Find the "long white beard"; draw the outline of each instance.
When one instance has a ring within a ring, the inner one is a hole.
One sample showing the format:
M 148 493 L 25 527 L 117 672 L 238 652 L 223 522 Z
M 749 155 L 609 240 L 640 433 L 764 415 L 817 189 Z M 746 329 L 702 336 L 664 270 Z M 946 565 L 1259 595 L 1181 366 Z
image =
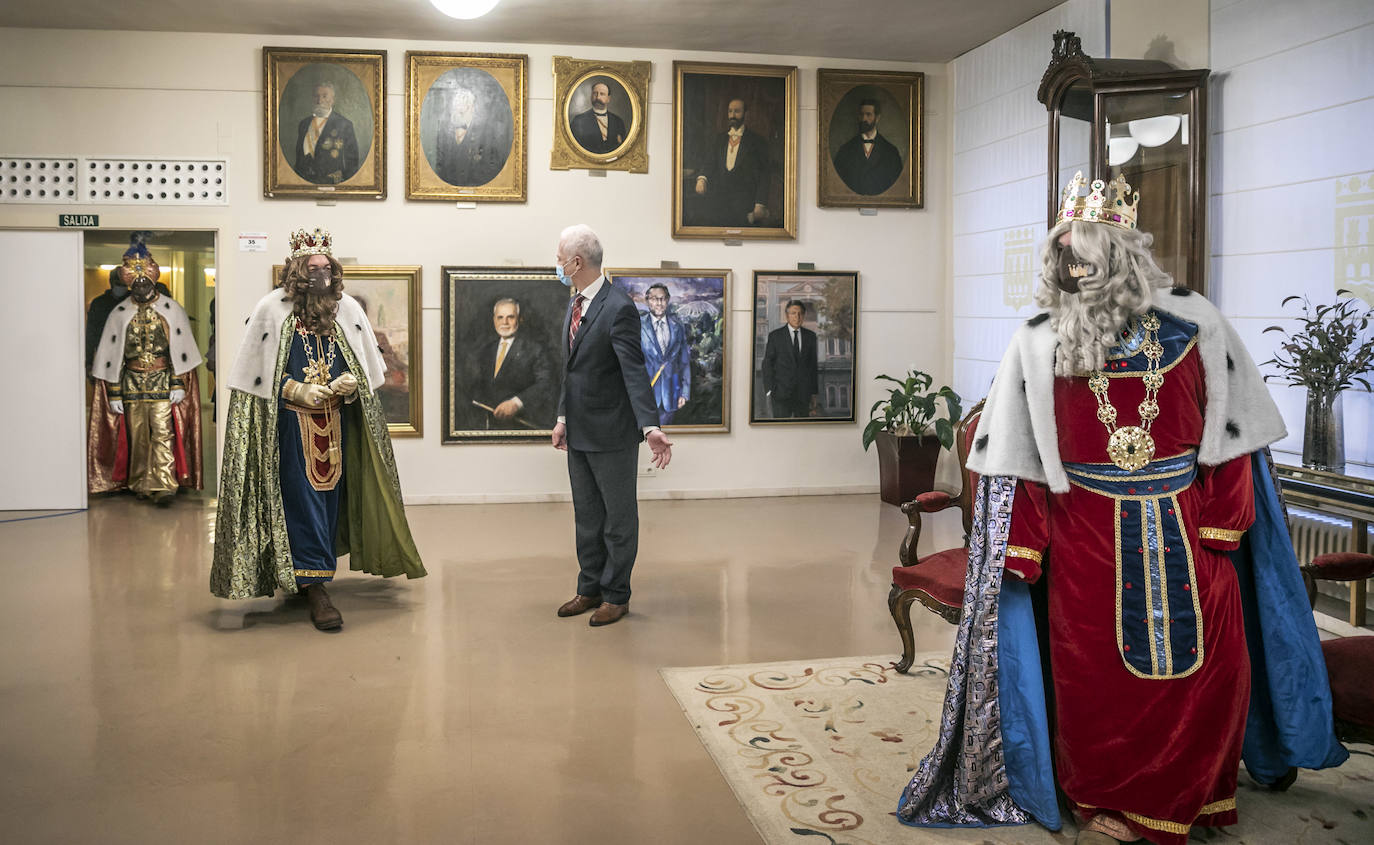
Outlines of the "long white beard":
M 332 112 L 332 107 L 316 106 L 313 110 L 313 116 L 316 118 L 327 118 Z
M 1069 377 L 1101 370 L 1105 363 L 1107 353 L 1120 339 L 1120 334 L 1133 314 L 1130 308 L 1104 297 L 1095 302 L 1085 299 L 1081 292 L 1074 295 L 1063 295 L 1057 304 L 1050 308 L 1051 323 L 1059 339 L 1054 368 L 1057 376 Z

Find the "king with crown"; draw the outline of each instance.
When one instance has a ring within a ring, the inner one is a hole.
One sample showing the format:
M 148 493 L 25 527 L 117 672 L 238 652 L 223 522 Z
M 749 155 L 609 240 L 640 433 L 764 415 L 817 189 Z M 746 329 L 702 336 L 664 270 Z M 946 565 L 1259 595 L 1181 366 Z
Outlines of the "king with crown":
M 899 799 L 898 819 L 913 826 L 987 826 L 1033 822 L 1059 829 L 1061 793 L 1078 823 L 1078 844 L 1138 841 L 1183 845 L 1193 827 L 1237 823 L 1236 789 L 1241 758 L 1254 781 L 1283 788 L 1299 767 L 1318 768 L 1340 764 L 1347 754 L 1335 739 L 1325 667 L 1265 447 L 1285 435 L 1284 423 L 1239 335 L 1203 296 L 1173 284 L 1151 256 L 1152 237 L 1136 229 L 1138 197 L 1122 177 L 1088 186 L 1080 173 L 1065 190 L 1058 221 L 1048 234 L 1035 301 L 1043 310 L 1016 331 L 987 397 L 967 464 L 978 477 L 964 602 L 938 740 Z
M 338 557 L 347 554 L 352 569 L 383 576 L 422 577 L 425 573 L 406 519 L 387 423 L 374 390 L 384 382 L 385 363 L 370 324 L 360 304 L 343 291 L 343 266 L 333 257 L 330 234 L 318 229 L 292 233 L 290 253 L 274 290 L 258 301 L 246 323 L 246 334 L 227 383 L 231 393 L 226 423 L 211 584 L 213 594 L 230 600 L 272 595 L 278 588 L 307 598 L 313 624 L 322 631 L 341 628 L 342 616 L 324 589 L 334 576 Z

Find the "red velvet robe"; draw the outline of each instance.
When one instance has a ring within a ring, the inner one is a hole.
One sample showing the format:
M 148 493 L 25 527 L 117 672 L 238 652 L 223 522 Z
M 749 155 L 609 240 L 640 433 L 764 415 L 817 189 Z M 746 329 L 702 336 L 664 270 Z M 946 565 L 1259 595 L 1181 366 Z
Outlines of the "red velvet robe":
M 1019 483 L 1010 528 L 1006 569 L 1031 581 L 1047 577 L 1050 660 L 1054 696 L 1053 729 L 1056 773 L 1060 786 L 1084 819 L 1109 811 L 1151 842 L 1184 845 L 1191 825 L 1219 826 L 1236 823 L 1235 792 L 1249 697 L 1250 674 L 1236 573 L 1228 556 L 1254 518 L 1249 457 L 1245 456 L 1216 467 L 1199 467 L 1188 485 L 1144 479 L 1150 468 L 1136 472 L 1116 489 L 1154 498 L 1156 516 L 1176 523 L 1189 548 L 1168 548 L 1166 533 L 1157 535 L 1175 562 L 1162 579 L 1154 575 L 1173 605 L 1161 605 L 1179 670 L 1151 672 L 1148 658 L 1136 669 L 1127 662 L 1132 641 L 1137 661 L 1165 638 L 1144 626 L 1151 611 L 1148 596 L 1134 615 L 1148 571 L 1142 500 L 1124 501 L 1072 481 L 1069 492 L 1056 495 L 1040 484 Z M 1160 413 L 1152 427 L 1156 461 L 1195 452 L 1201 442 L 1205 396 L 1203 371 L 1191 324 L 1165 316 L 1160 338 L 1168 351 L 1159 364 L 1165 380 L 1157 396 Z M 1098 403 L 1085 377 L 1056 379 L 1054 400 L 1059 447 L 1064 464 L 1109 464 L 1106 427 L 1096 418 Z M 1139 425 L 1145 358 L 1123 354 L 1103 368 L 1111 377 L 1108 398 L 1118 411 L 1118 425 Z M 1151 633 L 1144 639 L 1121 633 L 1138 621 Z

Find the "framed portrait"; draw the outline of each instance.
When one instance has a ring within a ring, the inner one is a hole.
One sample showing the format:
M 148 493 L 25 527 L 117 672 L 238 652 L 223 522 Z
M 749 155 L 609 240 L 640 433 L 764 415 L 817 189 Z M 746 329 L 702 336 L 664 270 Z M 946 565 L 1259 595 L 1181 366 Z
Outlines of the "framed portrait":
M 344 265 L 344 290 L 360 303 L 371 324 L 386 367 L 385 380 L 382 385 L 374 385 L 392 437 L 421 437 L 423 433 L 421 309 L 421 266 L 403 266 Z M 271 285 L 278 285 L 283 265 L 273 265 Z
M 323 197 L 381 199 L 386 198 L 386 52 L 299 48 L 264 47 L 264 195 L 269 198 L 292 197 Z
M 818 74 L 818 204 L 823 207 L 923 207 L 923 73 L 819 69 Z
M 442 270 L 442 323 L 443 443 L 492 443 L 548 441 L 555 425 L 562 364 L 562 324 L 569 305 L 569 290 L 559 282 L 553 268 L 497 268 L 445 266 Z
M 406 199 L 503 201 L 524 202 L 527 196 L 526 113 L 528 56 L 506 54 L 466 54 L 407 51 Z
M 770 239 L 795 239 L 797 235 L 797 69 L 793 67 L 736 64 L 674 62 L 674 149 L 672 200 L 672 236 L 678 238 Z
M 662 429 L 677 433 L 723 433 L 729 431 L 728 303 L 731 272 L 727 270 L 657 269 L 606 269 L 605 274 L 614 285 L 630 294 L 640 311 L 640 342 Z
M 651 62 L 604 62 L 555 56 L 553 60 L 555 88 L 554 111 L 555 130 L 551 155 L 551 169 L 564 170 L 580 168 L 648 173 L 647 136 L 647 109 Z
M 855 377 L 856 369 L 858 272 L 756 271 L 754 275 L 754 338 L 753 342 L 750 424 L 849 423 L 855 422 Z

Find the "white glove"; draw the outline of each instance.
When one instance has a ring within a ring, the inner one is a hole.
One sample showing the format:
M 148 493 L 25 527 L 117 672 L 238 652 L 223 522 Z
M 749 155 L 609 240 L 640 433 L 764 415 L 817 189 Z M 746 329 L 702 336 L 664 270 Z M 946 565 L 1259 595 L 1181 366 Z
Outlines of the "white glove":
M 118 399 L 113 399 L 109 401 L 110 408 L 115 414 L 124 415 L 124 406 L 122 400 Z
M 358 382 L 355 376 L 351 373 L 345 372 L 332 381 L 328 386 L 330 391 L 334 394 L 342 397 L 346 397 L 352 395 L 357 390 Z
M 186 393 L 184 389 L 172 389 L 169 398 L 170 403 L 174 405 L 178 404 L 185 399 Z

